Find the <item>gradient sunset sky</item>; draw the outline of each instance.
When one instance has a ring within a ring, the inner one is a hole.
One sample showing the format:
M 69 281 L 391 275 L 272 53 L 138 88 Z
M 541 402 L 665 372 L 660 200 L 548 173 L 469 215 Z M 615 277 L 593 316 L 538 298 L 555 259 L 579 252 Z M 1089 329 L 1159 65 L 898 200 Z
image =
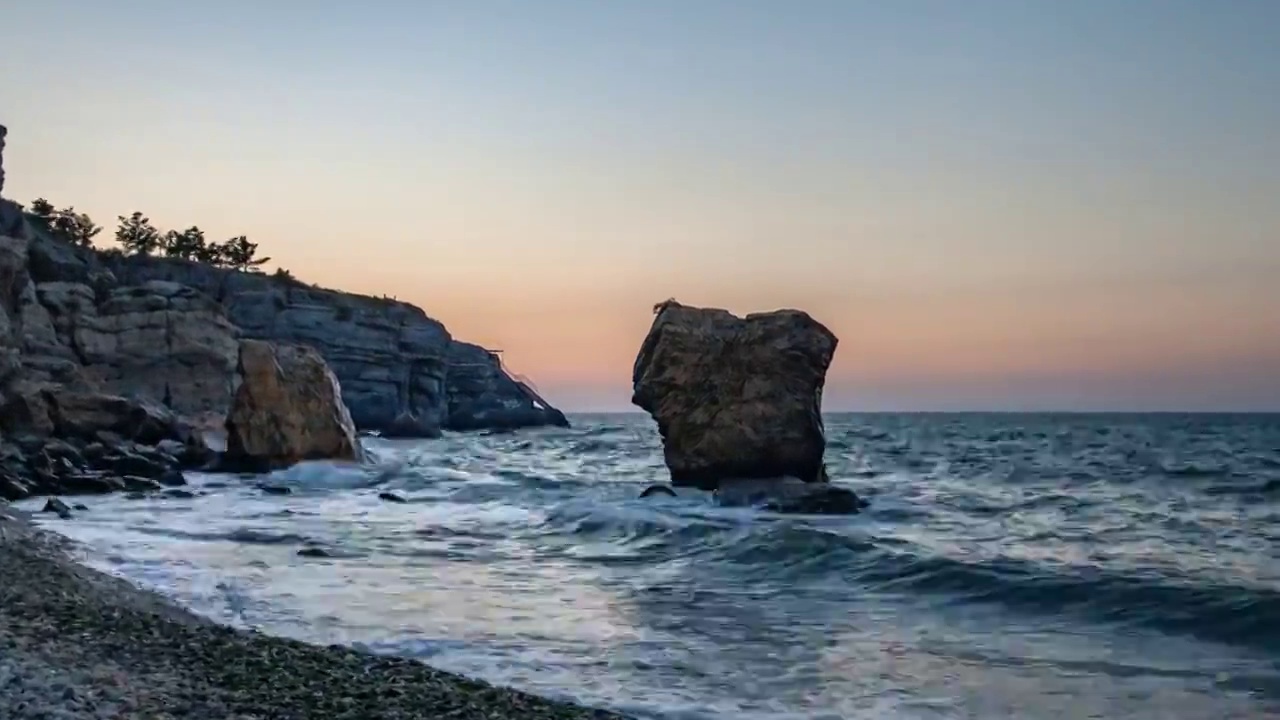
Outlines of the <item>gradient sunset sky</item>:
M 668 297 L 745 312 L 788 306 L 806 309 L 841 337 L 825 397 L 826 409 L 1280 409 L 1280 2 L 845 0 L 461 0 L 440 2 L 21 0 L 6 5 L 0 55 L 0 122 L 9 126 L 6 195 L 25 202 L 39 195 L 88 213 L 112 232 L 116 216 L 140 209 L 164 228 L 197 224 L 217 239 L 243 233 L 302 280 L 419 303 L 460 338 L 504 349 L 509 363 L 566 410 L 628 409 L 630 369 L 657 302 Z

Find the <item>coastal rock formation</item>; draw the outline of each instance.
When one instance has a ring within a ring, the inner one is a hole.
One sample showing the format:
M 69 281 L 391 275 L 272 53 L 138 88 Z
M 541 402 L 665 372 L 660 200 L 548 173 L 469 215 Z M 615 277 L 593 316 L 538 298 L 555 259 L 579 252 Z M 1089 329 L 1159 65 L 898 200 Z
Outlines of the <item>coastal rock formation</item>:
M 562 412 L 545 403 L 525 379 L 513 377 L 503 370 L 501 363 L 490 350 L 477 345 L 455 341 L 450 344 L 447 359 L 448 372 L 446 386 L 448 401 L 447 426 L 455 430 L 494 429 L 511 429 L 528 426 L 547 425 L 567 427 L 569 423 Z
M 62 439 L 90 442 L 107 438 L 152 445 L 168 440 L 184 442 L 190 439 L 191 430 L 170 412 L 156 405 L 119 396 L 90 391 L 77 391 L 61 385 L 22 383 L 10 388 L 4 403 L 0 408 L 0 426 L 6 434 L 56 437 Z
M 359 460 L 361 453 L 353 421 L 343 401 L 339 382 L 318 353 L 308 346 L 278 345 L 256 340 L 245 340 L 240 345 L 238 371 L 240 382 L 226 420 L 227 442 L 224 463 L 238 469 L 261 471 L 286 467 L 301 461 L 317 459 Z
M 823 462 L 825 440 L 820 408 L 825 376 L 838 342 L 832 331 L 802 311 L 788 310 L 751 314 L 742 319 L 722 309 L 696 308 L 669 301 L 656 306 L 657 314 L 639 352 L 633 371 L 633 403 L 648 412 L 657 423 L 673 485 L 714 490 L 725 481 L 792 477 L 809 483 L 827 479 Z
M 483 348 L 454 340 L 443 324 L 427 316 L 420 308 L 394 299 L 364 296 L 314 287 L 288 277 L 237 272 L 173 258 L 129 256 L 108 259 L 108 267 L 122 284 L 138 284 L 161 279 L 198 289 L 221 305 L 229 321 L 241 330 L 241 337 L 312 346 L 322 355 L 342 385 L 343 397 L 358 428 L 395 436 L 434 437 L 443 429 L 461 430 L 565 424 L 564 414 L 529 393 L 503 369 L 497 357 Z
M 16 236 L 0 236 L 0 497 L 11 500 L 42 494 L 74 494 L 161 487 L 183 483 L 181 469 L 200 467 L 211 457 L 203 438 L 159 401 L 124 393 L 129 378 L 165 377 L 168 359 L 159 359 L 130 373 L 117 372 L 158 354 L 157 340 L 138 334 L 110 289 L 100 284 L 105 278 L 66 260 L 75 258 L 50 245 L 23 222 Z M 158 298 L 152 290 L 118 288 L 119 292 L 142 299 Z M 172 367 L 172 375 L 194 385 L 205 381 Z M 65 269 L 67 280 L 50 280 Z M 21 213 L 9 202 L 0 200 L 21 218 Z
M 111 272 L 98 268 L 77 249 L 34 231 L 24 238 L 0 237 L 0 305 L 6 310 L 0 324 L 0 367 L 22 366 L 24 379 L 94 389 L 114 394 L 147 399 L 187 417 L 209 412 L 224 414 L 230 402 L 240 332 L 225 318 L 220 306 L 196 290 L 173 283 L 154 281 L 132 286 L 119 286 Z
M 21 209 L 16 203 L 9 202 L 2 199 L 5 180 L 4 151 L 6 143 L 7 129 L 4 125 L 0 125 L 0 236 L 12 236 L 19 235 L 23 220 Z
M 137 398 L 162 405 L 187 419 L 226 417 L 234 391 L 240 338 L 311 346 L 319 352 L 341 384 L 343 398 L 357 427 L 394 436 L 435 437 L 444 429 L 509 428 L 566 423 L 564 415 L 537 396 L 528 383 L 511 377 L 493 352 L 454 340 L 444 326 L 415 306 L 388 298 L 376 298 L 314 287 L 283 273 L 267 276 L 166 257 L 128 256 L 75 246 L 51 235 L 43 224 L 23 215 L 19 205 L 0 199 L 0 398 L 14 378 Z M 0 125 L 0 152 L 6 134 Z
M 238 351 L 237 329 L 227 320 L 216 303 L 189 287 L 153 280 L 140 286 L 122 287 L 107 291 L 105 301 L 95 305 L 90 287 L 67 283 L 48 283 L 37 286 L 42 305 L 48 309 L 55 332 L 75 352 L 91 382 L 126 395 L 158 399 L 175 412 L 189 416 L 222 411 L 229 406 Z
M 90 391 L 76 391 L 60 385 L 21 381 L 8 385 L 0 411 L 0 498 L 16 501 L 33 495 L 88 494 L 130 490 L 155 490 L 185 483 L 181 470 L 202 467 L 212 456 L 201 436 L 165 409 L 127 398 Z

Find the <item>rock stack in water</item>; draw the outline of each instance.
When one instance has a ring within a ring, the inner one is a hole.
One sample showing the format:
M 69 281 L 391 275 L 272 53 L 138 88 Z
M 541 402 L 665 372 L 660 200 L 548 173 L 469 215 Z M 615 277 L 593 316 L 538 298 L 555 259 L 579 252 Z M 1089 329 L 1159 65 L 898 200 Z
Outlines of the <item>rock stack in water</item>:
M 657 305 L 655 318 L 636 360 L 633 373 L 633 402 L 656 420 L 664 447 L 664 457 L 674 485 L 714 490 L 722 503 L 758 505 L 778 511 L 838 513 L 855 512 L 863 505 L 854 492 L 828 484 L 824 463 L 825 441 L 821 409 L 822 390 L 838 341 L 829 329 L 802 311 L 787 309 L 738 317 L 725 310 L 684 306 L 672 300 Z

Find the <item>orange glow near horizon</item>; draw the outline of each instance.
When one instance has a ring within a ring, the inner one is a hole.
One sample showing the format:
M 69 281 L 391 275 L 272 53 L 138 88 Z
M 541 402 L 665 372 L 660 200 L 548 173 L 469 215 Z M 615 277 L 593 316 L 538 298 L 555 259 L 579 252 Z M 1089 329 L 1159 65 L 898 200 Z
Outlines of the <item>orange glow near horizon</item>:
M 198 225 L 216 240 L 244 233 L 280 266 L 307 282 L 413 302 L 461 339 L 503 349 L 508 363 L 566 409 L 628 409 L 630 369 L 656 303 L 666 298 L 746 312 L 793 306 L 811 312 L 841 338 L 824 397 L 829 408 L 1280 409 L 1280 95 L 1280 54 L 1263 18 L 1081 4 L 1005 15 L 984 7 L 938 4 L 925 15 L 890 4 L 829 4 L 823 16 L 712 1 L 644 10 L 622 4 L 511 5 L 504 14 L 470 6 L 401 5 L 393 15 L 336 5 L 319 14 L 233 3 L 216 13 L 154 2 L 109 9 L 54 0 L 16 13 L 6 50 L 26 68 L 0 78 L 8 137 L 6 195 L 26 202 L 38 196 L 87 212 L 111 233 L 117 216 L 143 210 L 163 229 Z M 1062 33 L 1063 12 L 1091 31 Z M 153 41 L 122 45 L 116 39 L 141 32 Z

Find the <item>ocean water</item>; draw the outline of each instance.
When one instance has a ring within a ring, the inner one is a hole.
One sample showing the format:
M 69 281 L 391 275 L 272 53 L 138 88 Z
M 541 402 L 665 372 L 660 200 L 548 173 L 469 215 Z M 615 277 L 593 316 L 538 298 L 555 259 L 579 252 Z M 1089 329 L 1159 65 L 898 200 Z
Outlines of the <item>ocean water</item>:
M 292 487 L 290 496 L 264 495 L 250 476 L 191 476 L 198 499 L 91 498 L 74 520 L 41 522 L 87 544 L 86 559 L 225 622 L 320 643 L 340 642 L 418 658 L 444 669 L 651 718 L 780 720 L 784 718 L 1280 718 L 1280 416 L 958 415 L 832 415 L 827 418 L 830 475 L 872 500 L 870 511 L 854 517 L 802 517 L 716 507 L 700 492 L 638 500 L 640 490 L 665 476 L 656 428 L 642 415 L 574 416 L 575 427 L 413 442 L 368 440 L 376 462 L 361 470 L 314 462 L 271 475 L 269 482 Z M 310 542 L 331 549 L 332 558 L 299 557 L 296 550 Z M 384 489 L 402 494 L 406 505 L 377 499 Z

